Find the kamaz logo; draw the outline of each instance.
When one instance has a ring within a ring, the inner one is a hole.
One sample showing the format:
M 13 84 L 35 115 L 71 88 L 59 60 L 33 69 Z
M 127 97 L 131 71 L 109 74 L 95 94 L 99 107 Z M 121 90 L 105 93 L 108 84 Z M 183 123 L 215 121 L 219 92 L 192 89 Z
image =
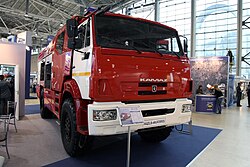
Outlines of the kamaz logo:
M 167 79 L 158 79 L 144 78 L 140 78 L 140 82 L 167 82 Z
M 153 93 L 157 92 L 157 85 L 152 85 L 152 92 L 155 92 Z

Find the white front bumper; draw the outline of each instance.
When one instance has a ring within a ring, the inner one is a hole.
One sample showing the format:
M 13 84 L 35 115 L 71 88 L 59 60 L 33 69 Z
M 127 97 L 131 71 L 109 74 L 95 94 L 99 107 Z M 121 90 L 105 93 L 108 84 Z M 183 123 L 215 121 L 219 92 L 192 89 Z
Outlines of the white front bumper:
M 144 117 L 144 125 L 141 125 L 131 126 L 131 131 L 133 132 L 139 129 L 142 129 L 163 126 L 170 126 L 177 125 L 189 122 L 191 119 L 191 112 L 188 112 L 182 113 L 182 105 L 185 104 L 192 104 L 191 100 L 185 99 L 178 99 L 174 101 L 161 102 L 143 103 L 127 104 L 119 102 L 104 102 L 100 103 L 94 102 L 95 103 L 89 105 L 88 108 L 88 119 L 89 131 L 89 135 L 110 135 L 126 133 L 128 132 L 128 127 L 121 126 L 118 118 L 118 116 L 116 120 L 108 121 L 93 121 L 93 110 L 110 110 L 118 108 L 116 107 L 133 106 L 139 106 L 142 112 L 145 110 L 168 109 L 175 109 L 173 113 L 162 115 Z

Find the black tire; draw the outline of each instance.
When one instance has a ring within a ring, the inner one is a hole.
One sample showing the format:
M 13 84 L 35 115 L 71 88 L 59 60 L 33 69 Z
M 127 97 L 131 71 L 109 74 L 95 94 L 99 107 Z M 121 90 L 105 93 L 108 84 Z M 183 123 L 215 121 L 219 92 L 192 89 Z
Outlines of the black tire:
M 170 134 L 172 130 L 172 127 L 163 127 L 161 128 L 156 128 L 148 130 L 145 130 L 138 132 L 139 136 L 144 140 L 148 142 L 153 142 L 155 143 L 160 142 L 166 139 Z
M 44 106 L 44 91 L 42 88 L 40 95 L 40 114 L 43 119 L 48 119 L 52 118 L 52 112 L 50 111 L 45 107 Z
M 78 131 L 77 133 L 76 119 L 76 115 L 74 107 L 74 105 L 71 99 L 66 99 L 63 104 L 62 106 L 61 117 L 61 121 L 60 125 L 61 131 L 61 136 L 64 148 L 69 155 L 73 157 L 79 155 L 80 155 L 86 151 L 87 150 L 89 150 L 92 144 L 93 139 L 89 136 L 87 136 L 81 135 Z

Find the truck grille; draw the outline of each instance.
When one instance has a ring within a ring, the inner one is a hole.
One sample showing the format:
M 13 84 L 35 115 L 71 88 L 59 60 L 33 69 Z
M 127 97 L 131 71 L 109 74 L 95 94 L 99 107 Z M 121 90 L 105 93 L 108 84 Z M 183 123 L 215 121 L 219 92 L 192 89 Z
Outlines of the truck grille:
M 147 82 L 140 82 L 139 84 L 138 82 L 138 87 L 142 89 L 143 89 L 145 90 L 140 90 L 138 91 L 138 95 L 162 95 L 167 94 L 167 89 L 166 91 L 167 83 L 164 82 L 164 83 Z
M 177 99 L 162 99 L 160 100 L 142 100 L 134 101 L 136 100 L 132 101 L 122 101 L 123 103 L 128 104 L 142 103 L 146 103 L 161 102 L 173 102 Z
M 166 109 L 162 109 L 150 110 L 146 110 L 142 111 L 142 113 L 143 117 L 156 116 L 160 115 L 164 115 L 169 114 L 174 112 L 176 110 L 174 108 L 170 109 L 164 108 Z
M 168 92 L 165 90 L 163 91 L 158 91 L 154 92 L 150 91 L 138 91 L 138 95 L 160 95 L 165 94 Z
M 140 82 L 139 85 L 139 87 L 150 87 L 154 85 L 155 85 L 159 87 L 166 87 L 167 85 L 167 83 L 151 83 L 153 82 L 149 83 Z

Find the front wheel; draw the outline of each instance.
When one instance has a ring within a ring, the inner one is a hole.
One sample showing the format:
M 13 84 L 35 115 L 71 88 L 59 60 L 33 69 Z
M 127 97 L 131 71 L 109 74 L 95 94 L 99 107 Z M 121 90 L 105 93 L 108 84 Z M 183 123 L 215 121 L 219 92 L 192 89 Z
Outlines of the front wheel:
M 60 129 L 61 127 L 61 136 L 63 144 L 64 147 L 66 151 L 70 156 L 74 157 L 74 156 L 82 154 L 82 153 L 90 148 L 91 143 L 90 136 L 84 136 L 77 132 L 76 117 L 76 115 L 73 102 L 72 99 L 66 99 L 62 105 L 61 122 Z
M 172 127 L 161 127 L 163 128 L 152 129 L 138 132 L 139 136 L 144 140 L 148 142 L 160 142 L 166 139 L 170 134 L 172 130 Z

